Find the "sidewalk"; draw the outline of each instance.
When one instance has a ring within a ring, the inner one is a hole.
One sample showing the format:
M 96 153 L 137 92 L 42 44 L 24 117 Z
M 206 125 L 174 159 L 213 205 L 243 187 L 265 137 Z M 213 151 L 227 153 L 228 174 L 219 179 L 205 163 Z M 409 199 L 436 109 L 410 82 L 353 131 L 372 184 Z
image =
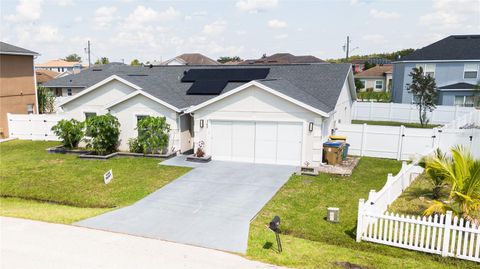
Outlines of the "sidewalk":
M 115 268 L 263 268 L 275 268 L 274 266 L 249 260 L 233 254 L 197 247 L 158 240 L 115 233 L 101 231 L 80 227 L 4 217 L 0 217 L 0 268 Z

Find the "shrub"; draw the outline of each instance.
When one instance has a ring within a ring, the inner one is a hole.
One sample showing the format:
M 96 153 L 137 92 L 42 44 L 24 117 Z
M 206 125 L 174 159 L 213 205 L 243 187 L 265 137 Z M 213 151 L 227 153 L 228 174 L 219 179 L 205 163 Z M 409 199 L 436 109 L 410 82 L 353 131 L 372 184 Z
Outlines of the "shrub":
M 156 153 L 160 152 L 168 146 L 169 139 L 170 125 L 166 121 L 166 117 L 160 117 L 146 116 L 138 121 L 137 125 L 138 135 L 137 141 L 144 154 L 151 153 Z
M 74 119 L 66 120 L 60 120 L 60 121 L 51 128 L 55 135 L 61 138 L 63 143 L 64 147 L 72 149 L 77 147 L 82 138 L 84 134 L 84 123 L 78 121 Z
M 129 150 L 130 152 L 135 153 L 142 153 L 143 151 L 139 143 L 137 138 L 130 138 L 128 142 Z
M 86 136 L 88 136 L 87 143 L 87 147 L 93 149 L 97 154 L 102 155 L 111 153 L 115 151 L 117 147 L 120 133 L 119 129 L 120 125 L 117 118 L 109 113 L 105 115 L 98 115 L 90 117 L 86 120 Z

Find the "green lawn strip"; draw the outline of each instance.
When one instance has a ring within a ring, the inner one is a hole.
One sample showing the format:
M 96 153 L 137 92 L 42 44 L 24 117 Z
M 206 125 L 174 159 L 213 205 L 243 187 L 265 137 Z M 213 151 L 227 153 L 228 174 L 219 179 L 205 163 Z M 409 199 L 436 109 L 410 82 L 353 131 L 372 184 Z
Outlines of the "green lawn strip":
M 432 191 L 433 187 L 429 180 L 427 174 L 422 174 L 414 180 L 408 188 L 389 206 L 388 211 L 395 213 L 409 215 L 423 215 L 424 210 L 428 208 L 433 200 L 432 195 Z M 442 189 L 440 198 L 437 200 L 444 200 L 448 199 L 449 191 L 448 185 Z
M 158 159 L 142 158 L 115 158 L 104 161 L 100 160 L 84 160 L 75 155 L 47 153 L 46 148 L 58 145 L 58 142 L 22 141 L 18 140 L 0 144 L 1 161 L 0 166 L 1 173 L 0 178 L 0 197 L 12 197 L 29 199 L 79 207 L 96 208 L 110 208 L 126 206 L 142 198 L 189 171 L 191 168 L 167 166 L 161 166 Z M 114 178 L 110 184 L 105 185 L 103 181 L 103 174 L 112 168 Z
M 404 125 L 405 127 L 412 128 L 422 128 L 421 124 L 419 123 L 407 123 L 403 122 L 385 121 L 378 121 L 360 120 L 352 120 L 352 124 L 363 124 L 365 123 L 369 125 L 374 125 L 393 126 L 399 126 Z M 427 124 L 425 128 L 433 128 L 441 126 L 442 125 L 434 124 Z
M 387 264 L 397 259 L 404 260 L 405 266 L 411 263 L 426 268 L 433 268 L 421 265 L 439 262 L 445 266 L 458 266 L 458 268 L 468 268 L 472 263 L 454 259 L 446 259 L 436 255 L 431 255 L 378 244 L 358 243 L 355 240 L 358 203 L 359 198 L 367 198 L 370 190 L 380 190 L 386 182 L 386 177 L 389 172 L 395 174 L 401 169 L 401 162 L 384 159 L 362 157 L 352 176 L 345 177 L 323 174 L 315 177 L 307 176 L 293 176 L 261 211 L 251 225 L 247 256 L 251 258 L 274 263 L 280 265 L 308 268 L 324 268 L 319 263 L 325 258 L 317 248 L 333 249 L 331 261 L 336 257 L 335 248 L 344 249 L 345 261 L 354 263 L 359 261 L 362 265 Z M 275 242 L 273 234 L 266 235 L 265 227 L 275 215 L 281 216 L 281 228 L 283 237 L 291 241 L 294 245 L 292 252 L 287 250 L 289 242 L 284 242 L 285 253 L 279 256 L 272 251 L 264 248 L 266 242 Z M 330 223 L 325 220 L 327 207 L 340 207 L 340 223 Z M 355 256 L 360 252 L 364 253 L 364 257 L 373 257 L 362 262 L 362 257 Z M 384 266 L 372 266 L 376 268 L 388 268 Z M 296 257 L 289 259 L 288 254 Z M 325 268 L 332 265 L 328 264 Z M 269 237 L 268 241 L 265 236 Z
M 36 201 L 17 198 L 0 198 L 0 215 L 10 217 L 24 218 L 48 222 L 57 223 L 69 224 L 104 213 L 111 210 L 107 208 L 82 208 Z

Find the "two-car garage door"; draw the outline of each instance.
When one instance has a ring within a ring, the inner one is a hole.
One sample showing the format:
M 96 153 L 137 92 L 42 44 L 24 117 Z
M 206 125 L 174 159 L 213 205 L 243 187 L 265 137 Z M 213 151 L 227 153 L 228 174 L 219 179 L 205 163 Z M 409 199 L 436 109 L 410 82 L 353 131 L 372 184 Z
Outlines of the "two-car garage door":
M 229 121 L 212 121 L 212 155 L 215 160 L 226 160 L 248 162 L 280 164 L 299 165 L 301 161 L 302 139 L 302 123 L 278 122 Z

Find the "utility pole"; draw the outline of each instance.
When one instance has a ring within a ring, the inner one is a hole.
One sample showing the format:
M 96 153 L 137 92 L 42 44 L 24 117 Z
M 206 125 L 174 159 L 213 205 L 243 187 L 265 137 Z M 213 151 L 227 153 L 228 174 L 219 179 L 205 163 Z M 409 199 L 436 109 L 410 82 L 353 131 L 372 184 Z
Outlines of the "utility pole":
M 346 62 L 348 62 L 349 54 L 349 47 L 350 41 L 349 36 L 347 36 L 346 47 Z
M 85 49 L 88 55 L 88 66 L 90 69 L 91 65 L 91 58 L 90 53 L 91 55 L 90 50 L 90 42 L 88 39 L 87 44 L 87 48 Z

